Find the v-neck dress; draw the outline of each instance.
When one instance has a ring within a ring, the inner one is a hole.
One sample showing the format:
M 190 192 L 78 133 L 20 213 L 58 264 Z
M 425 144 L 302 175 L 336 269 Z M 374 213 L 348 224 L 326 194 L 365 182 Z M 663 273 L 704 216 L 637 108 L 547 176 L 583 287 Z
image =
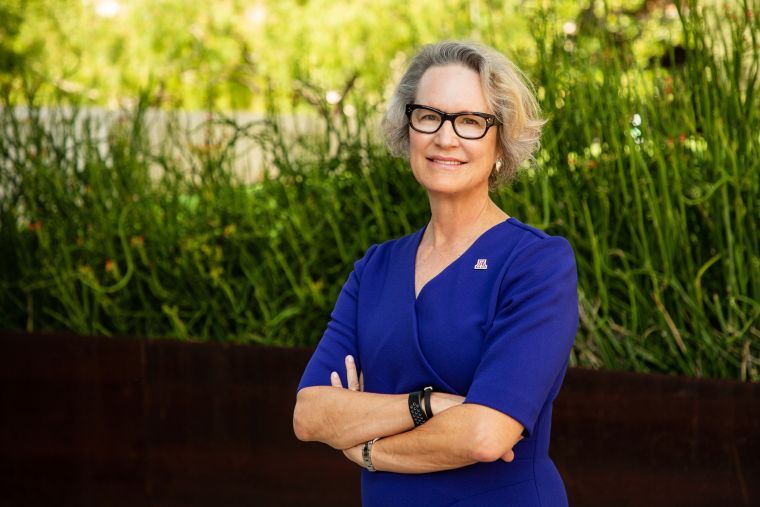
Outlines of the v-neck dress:
M 355 357 L 357 370 L 364 373 L 364 391 L 391 394 L 408 393 L 432 384 L 434 390 L 465 396 L 465 403 L 481 404 L 511 416 L 523 425 L 525 437 L 514 446 L 515 461 L 480 462 L 456 469 L 420 474 L 360 470 L 363 507 L 480 506 L 560 507 L 568 504 L 563 482 L 548 453 L 553 401 L 563 381 L 578 324 L 577 272 L 573 250 L 566 238 L 549 235 L 512 217 L 487 230 L 462 254 L 426 284 L 415 298 L 415 257 L 426 226 L 409 235 L 371 246 L 354 266 L 338 298 L 325 331 L 301 378 L 298 388 L 329 385 L 331 371 L 337 371 L 347 386 L 344 359 L 349 353 Z

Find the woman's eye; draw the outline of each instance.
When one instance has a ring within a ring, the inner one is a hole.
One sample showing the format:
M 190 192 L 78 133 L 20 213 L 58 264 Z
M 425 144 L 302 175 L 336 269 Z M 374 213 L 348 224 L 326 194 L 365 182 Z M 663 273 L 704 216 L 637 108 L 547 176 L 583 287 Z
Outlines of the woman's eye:
M 438 121 L 438 116 L 434 114 L 426 114 L 421 117 L 421 120 L 426 121 Z

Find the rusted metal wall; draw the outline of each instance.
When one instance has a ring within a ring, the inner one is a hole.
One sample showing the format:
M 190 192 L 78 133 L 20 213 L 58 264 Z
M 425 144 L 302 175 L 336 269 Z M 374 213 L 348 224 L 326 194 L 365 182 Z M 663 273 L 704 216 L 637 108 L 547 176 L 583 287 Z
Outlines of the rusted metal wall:
M 0 505 L 320 506 L 359 506 L 359 468 L 325 444 L 299 442 L 293 434 L 292 417 L 296 386 L 312 350 L 142 339 L 0 333 Z M 573 507 L 741 506 L 760 505 L 760 385 L 664 376 L 570 369 L 555 407 L 550 453 L 561 471 Z

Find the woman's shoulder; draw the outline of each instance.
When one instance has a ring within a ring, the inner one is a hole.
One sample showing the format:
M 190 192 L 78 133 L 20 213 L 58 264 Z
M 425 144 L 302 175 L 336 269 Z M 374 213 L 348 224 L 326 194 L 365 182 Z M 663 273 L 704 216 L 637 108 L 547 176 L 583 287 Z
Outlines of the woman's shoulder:
M 377 268 L 382 265 L 387 265 L 389 261 L 396 259 L 408 253 L 410 248 L 417 246 L 413 243 L 423 229 L 419 229 L 402 236 L 371 244 L 366 250 L 363 256 L 356 261 L 357 265 L 363 267 L 367 265 L 373 266 Z
M 571 247 L 570 243 L 564 236 L 558 235 L 551 235 L 545 231 L 537 227 L 525 223 L 511 216 L 506 222 L 511 226 L 510 233 L 517 236 L 515 243 L 515 250 L 514 254 L 518 254 L 525 249 L 535 248 L 540 245 L 543 248 L 554 248 L 565 249 Z
M 551 237 L 550 235 L 541 229 L 527 224 L 514 217 L 510 216 L 506 221 L 507 224 L 512 226 L 512 230 L 509 232 L 515 233 L 537 239 L 546 239 Z
M 573 248 L 570 242 L 562 235 L 552 235 L 540 228 L 525 223 L 511 216 L 507 221 L 507 225 L 504 229 L 504 243 L 506 250 L 504 254 L 503 275 L 507 276 L 526 269 L 535 270 L 543 270 L 559 263 L 575 263 L 575 257 Z
M 367 253 L 371 250 L 374 255 L 386 256 L 389 255 L 397 254 L 415 245 L 414 244 L 415 239 L 419 239 L 420 234 L 424 228 L 419 228 L 405 235 L 374 243 L 368 248 Z

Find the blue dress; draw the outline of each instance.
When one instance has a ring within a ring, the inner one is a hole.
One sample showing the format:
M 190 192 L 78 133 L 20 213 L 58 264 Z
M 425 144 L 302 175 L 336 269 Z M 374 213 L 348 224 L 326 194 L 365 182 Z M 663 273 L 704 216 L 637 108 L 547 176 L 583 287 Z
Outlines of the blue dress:
M 364 373 L 364 391 L 391 394 L 407 393 L 431 385 L 437 390 L 465 396 L 465 402 L 487 406 L 511 416 L 525 426 L 524 437 L 514 448 L 515 460 L 477 463 L 457 469 L 421 474 L 361 471 L 362 506 L 366 507 L 437 506 L 484 506 L 555 507 L 568 505 L 563 481 L 548 454 L 553 401 L 563 381 L 578 324 L 577 275 L 573 250 L 566 238 L 548 235 L 511 217 L 487 230 L 460 256 L 426 284 L 415 299 L 415 256 L 426 226 L 409 235 L 373 246 L 357 261 L 338 298 L 326 330 L 306 368 L 298 387 L 330 385 L 330 372 L 337 371 L 347 386 L 344 359 L 350 353 L 356 358 L 357 370 Z

